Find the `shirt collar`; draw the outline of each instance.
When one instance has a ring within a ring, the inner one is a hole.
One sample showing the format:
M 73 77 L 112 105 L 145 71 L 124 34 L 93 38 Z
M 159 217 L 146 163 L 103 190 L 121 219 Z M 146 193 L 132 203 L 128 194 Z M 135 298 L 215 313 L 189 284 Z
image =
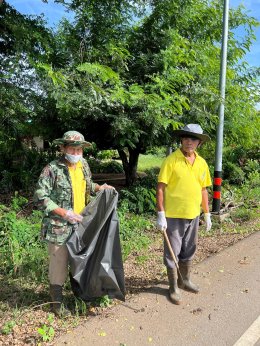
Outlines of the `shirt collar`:
M 176 153 L 178 157 L 182 157 L 182 158 L 186 159 L 186 158 L 182 152 L 180 148 L 178 148 L 176 152 Z M 201 157 L 200 156 L 197 151 L 194 152 L 196 157 L 197 158 Z

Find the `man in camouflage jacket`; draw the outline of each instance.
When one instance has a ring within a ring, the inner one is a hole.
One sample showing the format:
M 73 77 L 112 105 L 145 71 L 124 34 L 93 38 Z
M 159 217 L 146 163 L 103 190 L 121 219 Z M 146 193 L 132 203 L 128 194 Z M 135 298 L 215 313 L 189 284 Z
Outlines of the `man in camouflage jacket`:
M 43 170 L 39 178 L 35 195 L 38 208 L 44 211 L 44 215 L 43 219 L 41 232 L 42 238 L 54 243 L 61 245 L 65 244 L 72 232 L 74 225 L 62 217 L 51 212 L 59 207 L 69 210 L 73 210 L 73 198 L 71 178 L 64 156 L 49 163 Z M 85 196 L 86 204 L 88 204 L 91 194 L 93 195 L 96 191 L 97 184 L 93 183 L 91 179 L 91 174 L 89 166 L 86 160 L 82 159 L 84 179 L 86 180 L 86 189 Z
M 64 133 L 63 137 L 54 141 L 55 144 L 60 145 L 63 156 L 49 163 L 43 170 L 39 178 L 34 197 L 35 202 L 38 208 L 44 212 L 41 231 L 42 239 L 48 241 L 50 294 L 52 301 L 52 310 L 57 316 L 68 315 L 69 311 L 65 309 L 62 303 L 62 287 L 66 281 L 68 268 L 68 251 L 66 246 L 66 242 L 77 225 L 82 219 L 80 212 L 88 203 L 90 199 L 90 195 L 104 188 L 114 188 L 105 184 L 101 186 L 92 181 L 90 169 L 86 160 L 82 156 L 84 147 L 92 145 L 84 140 L 84 136 L 76 131 L 69 131 Z

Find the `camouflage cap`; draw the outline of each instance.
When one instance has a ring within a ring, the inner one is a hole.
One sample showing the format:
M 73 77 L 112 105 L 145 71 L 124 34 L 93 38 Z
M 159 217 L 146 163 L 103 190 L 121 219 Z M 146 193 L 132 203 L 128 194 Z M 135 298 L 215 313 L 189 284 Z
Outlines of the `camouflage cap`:
M 84 136 L 80 133 L 76 131 L 69 131 L 65 132 L 62 138 L 57 139 L 53 141 L 53 144 L 58 145 L 68 145 L 77 146 L 81 145 L 83 147 L 88 147 L 92 144 L 86 141 L 85 142 Z

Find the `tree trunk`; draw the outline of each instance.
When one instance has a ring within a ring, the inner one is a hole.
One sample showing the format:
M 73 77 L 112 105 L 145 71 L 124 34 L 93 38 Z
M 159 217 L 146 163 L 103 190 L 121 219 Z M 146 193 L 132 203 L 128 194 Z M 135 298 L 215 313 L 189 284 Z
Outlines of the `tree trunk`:
M 121 160 L 122 160 L 123 168 L 125 173 L 126 179 L 126 186 L 128 186 L 128 187 L 133 185 L 136 179 L 138 160 L 140 152 L 138 148 L 132 149 L 128 148 L 129 157 L 127 154 L 124 150 L 118 150 L 119 155 Z

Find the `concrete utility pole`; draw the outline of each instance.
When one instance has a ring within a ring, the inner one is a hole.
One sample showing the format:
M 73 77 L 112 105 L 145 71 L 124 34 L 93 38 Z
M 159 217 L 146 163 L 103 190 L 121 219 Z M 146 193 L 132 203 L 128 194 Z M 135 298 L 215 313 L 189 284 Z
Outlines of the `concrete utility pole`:
M 222 159 L 223 139 L 224 117 L 225 90 L 226 82 L 226 76 L 227 54 L 228 30 L 229 6 L 229 0 L 224 0 L 223 20 L 222 35 L 221 60 L 220 73 L 220 80 L 219 84 L 220 94 L 219 118 L 219 122 L 217 132 L 217 139 L 215 155 L 214 185 L 213 186 L 213 199 L 212 212 L 219 212 L 220 210 L 221 195 L 222 173 Z

